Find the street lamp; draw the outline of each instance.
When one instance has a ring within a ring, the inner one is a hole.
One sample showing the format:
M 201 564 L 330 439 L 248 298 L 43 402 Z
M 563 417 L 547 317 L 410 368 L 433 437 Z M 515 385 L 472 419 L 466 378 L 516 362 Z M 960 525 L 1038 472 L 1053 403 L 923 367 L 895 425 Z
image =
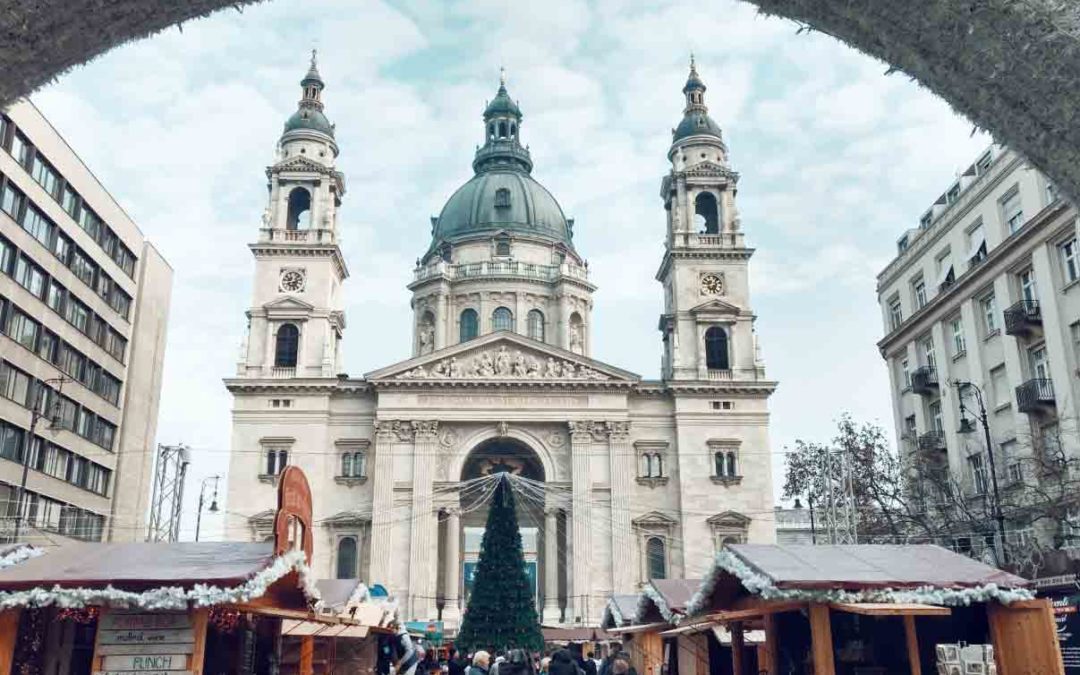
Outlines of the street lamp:
M 967 381 L 953 380 L 952 385 L 957 389 L 958 393 L 961 420 L 958 434 L 970 434 L 976 431 L 974 424 L 966 415 L 968 411 L 964 404 L 964 394 L 966 390 L 973 390 L 978 407 L 978 415 L 973 414 L 980 422 L 983 430 L 985 444 L 987 449 L 994 503 L 994 514 L 1000 539 L 1000 551 L 1002 564 L 1008 563 L 1004 517 L 1001 506 L 993 446 L 991 438 L 986 407 L 982 390 L 975 384 Z
M 199 501 L 198 506 L 197 519 L 195 535 L 195 541 L 199 541 L 201 525 L 201 519 L 205 498 L 206 487 L 211 480 L 214 484 L 213 495 L 208 510 L 209 513 L 217 513 L 219 510 L 217 502 L 217 494 L 220 475 L 214 475 L 203 479 L 201 484 Z
M 41 409 L 46 406 L 50 408 L 49 421 L 49 430 L 55 429 L 55 422 L 54 415 L 59 402 L 59 398 L 63 385 L 67 378 L 61 377 L 44 380 L 35 386 L 34 399 L 31 408 L 31 422 L 25 446 L 21 457 L 22 471 L 18 495 L 16 503 L 17 509 L 14 526 L 13 541 L 18 542 L 21 531 L 21 522 L 24 515 L 24 499 L 30 464 L 30 456 L 33 450 L 37 424 L 42 417 L 46 416 Z M 56 384 L 54 400 L 50 402 L 45 400 L 45 391 L 47 386 L 51 389 Z

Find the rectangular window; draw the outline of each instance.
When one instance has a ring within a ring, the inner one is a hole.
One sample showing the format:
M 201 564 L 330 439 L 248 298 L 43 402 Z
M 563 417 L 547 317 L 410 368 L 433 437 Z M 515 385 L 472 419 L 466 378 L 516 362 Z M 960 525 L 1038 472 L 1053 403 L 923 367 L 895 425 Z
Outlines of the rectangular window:
M 987 152 L 977 160 L 976 165 L 975 165 L 977 174 L 981 176 L 989 169 L 993 160 L 992 152 Z
M 109 302 L 110 306 L 118 312 L 124 319 L 128 319 L 130 315 L 131 299 L 127 293 L 114 286 L 110 295 Z
M 1074 364 L 1078 367 L 1080 367 L 1080 321 L 1071 323 L 1069 328 L 1074 360 Z
M 9 274 L 11 273 L 16 257 L 16 250 L 11 242 L 0 236 L 0 273 Z
M 29 375 L 6 362 L 0 362 L 0 395 L 24 407 L 29 406 L 29 397 L 31 386 L 31 379 Z
M 909 364 L 909 361 L 906 357 L 900 360 L 900 379 L 901 385 L 904 390 L 910 389 L 911 385 L 911 376 Z
M 1017 280 L 1022 300 L 1031 303 L 1036 301 L 1037 295 L 1033 269 L 1028 268 L 1017 275 Z
M 81 199 L 78 194 L 70 185 L 66 185 L 63 192 L 61 204 L 63 208 L 72 218 L 77 220 L 78 216 L 78 210 Z
M 78 414 L 78 407 L 75 402 L 68 398 L 60 395 L 57 400 L 55 423 L 57 427 L 73 431 L 76 426 L 76 421 Z
M 1003 218 L 1009 234 L 1015 233 L 1023 224 L 1024 218 L 1022 204 L 1019 191 L 1014 189 L 1005 197 L 1001 200 L 1001 207 Z
M 81 249 L 75 248 L 71 256 L 70 268 L 75 275 L 87 285 L 93 287 L 95 269 L 96 267 L 89 257 Z
M 8 329 L 8 335 L 28 349 L 35 350 L 37 341 L 41 328 L 39 323 L 18 309 L 12 308 L 11 318 Z
M 895 298 L 889 301 L 890 330 L 896 330 L 901 325 L 903 318 L 901 304 L 899 298 Z
M 18 221 L 20 212 L 25 199 L 24 195 L 10 183 L 6 183 L 0 193 L 0 209 L 6 213 L 13 219 Z
M 58 367 L 64 372 L 76 380 L 83 381 L 87 364 L 87 358 L 82 354 L 68 345 L 64 345 L 59 360 Z
M 122 244 L 118 243 L 115 255 L 114 260 L 129 277 L 133 277 L 136 259 L 134 254 L 126 247 Z
M 31 147 L 25 136 L 18 132 L 13 135 L 11 155 L 18 163 L 24 167 L 28 166 L 31 153 Z
M 1049 363 L 1047 353 L 1045 346 L 1040 345 L 1029 350 L 1028 356 L 1030 376 L 1034 379 L 1050 379 Z
M 37 298 L 44 299 L 46 279 L 43 271 L 25 256 L 21 256 L 16 264 L 15 273 L 15 280 L 22 286 Z
M 52 248 L 53 254 L 65 265 L 69 265 L 69 260 L 73 245 L 69 237 L 61 232 L 57 231 Z
M 38 153 L 34 157 L 31 163 L 31 167 L 30 172 L 32 176 L 52 197 L 57 198 L 60 180 L 59 175 L 47 161 Z
M 1008 386 L 1006 370 L 1004 364 L 994 368 L 989 371 L 993 404 L 997 408 L 1004 406 L 1011 403 L 1011 393 Z
M 967 232 L 967 254 L 968 260 L 971 265 L 975 265 L 983 261 L 987 257 L 988 251 L 982 222 L 980 218 Z
M 962 321 L 960 317 L 953 319 L 950 323 L 953 345 L 954 355 L 957 356 L 966 353 L 966 342 L 964 334 Z
M 65 305 L 64 318 L 81 332 L 87 333 L 89 319 L 91 314 L 89 308 L 81 302 L 73 297 L 69 297 Z
M 927 304 L 927 295 L 925 281 L 920 277 L 912 283 L 914 303 L 917 310 Z
M 936 355 L 933 342 L 931 338 L 928 337 L 920 341 L 920 347 L 923 358 L 923 365 L 936 369 Z
M 46 301 L 49 307 L 58 313 L 62 314 L 64 301 L 67 294 L 67 290 L 54 279 L 50 280 Z
M 936 400 L 928 405 L 928 415 L 932 431 L 939 433 L 944 433 L 944 424 L 942 410 L 942 405 L 940 400 Z
M 23 229 L 46 247 L 51 249 L 51 238 L 54 227 L 50 221 L 33 205 L 28 205 L 25 211 L 21 224 Z
M 914 438 L 917 434 L 917 424 L 915 415 L 906 416 L 904 423 L 905 434 L 910 438 Z
M 59 338 L 52 332 L 43 329 L 37 351 L 39 356 L 43 359 L 51 363 L 55 363 L 57 359 L 59 345 L 61 344 Z
M 1080 259 L 1078 259 L 1078 249 L 1077 240 L 1075 237 L 1059 245 L 1059 251 L 1062 267 L 1063 276 L 1065 283 L 1071 283 L 1080 279 Z
M 120 362 L 123 362 L 127 344 L 127 339 L 117 332 L 109 328 L 107 335 L 107 340 L 105 346 L 106 351 Z
M 983 459 L 982 452 L 968 457 L 968 461 L 974 494 L 981 495 L 986 493 L 987 483 L 988 478 Z
M 79 222 L 80 226 L 96 241 L 99 236 L 102 223 L 101 219 L 89 208 L 84 205 L 81 211 L 81 216 Z
M 984 329 L 986 337 L 997 334 L 998 330 L 997 308 L 995 295 L 992 293 L 980 299 L 980 305 Z
M 1046 199 L 1047 205 L 1054 203 L 1059 197 L 1059 191 L 1055 183 L 1048 181 L 1046 187 Z
M 97 379 L 97 384 L 95 391 L 101 396 L 115 405 L 119 403 L 121 384 L 120 380 L 108 373 L 102 370 Z

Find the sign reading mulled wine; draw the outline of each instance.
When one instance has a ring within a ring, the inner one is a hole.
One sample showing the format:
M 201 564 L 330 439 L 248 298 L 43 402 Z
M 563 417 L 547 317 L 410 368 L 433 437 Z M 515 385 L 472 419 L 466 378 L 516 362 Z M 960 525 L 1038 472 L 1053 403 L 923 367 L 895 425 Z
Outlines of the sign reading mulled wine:
M 101 657 L 100 668 L 94 675 L 111 675 L 115 673 L 154 673 L 176 675 L 191 671 L 191 659 L 195 649 L 195 628 L 191 612 L 134 612 L 115 609 L 102 614 L 98 628 L 96 656 Z

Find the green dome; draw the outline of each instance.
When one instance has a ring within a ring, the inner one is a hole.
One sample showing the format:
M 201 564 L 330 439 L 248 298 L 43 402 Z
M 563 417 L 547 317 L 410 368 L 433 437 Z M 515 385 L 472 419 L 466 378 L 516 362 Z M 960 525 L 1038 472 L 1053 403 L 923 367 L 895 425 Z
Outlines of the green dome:
M 550 192 L 523 170 L 491 168 L 477 174 L 450 197 L 437 220 L 433 232 L 433 246 L 443 241 L 452 241 L 476 234 L 497 232 L 502 230 L 543 237 L 572 246 L 570 227 L 561 208 Z
M 723 138 L 720 126 L 703 110 L 691 110 L 686 113 L 683 119 L 673 133 L 673 143 L 691 136 L 704 135 L 713 136 L 719 139 Z
M 504 115 L 509 115 L 521 118 L 521 112 L 519 106 L 510 98 L 506 89 L 505 85 L 501 85 L 495 98 L 490 102 L 485 110 L 484 115 L 485 119 L 495 116 Z
M 334 127 L 322 111 L 315 107 L 303 106 L 286 121 L 284 128 L 285 133 L 290 131 L 303 129 L 317 131 L 333 137 L 334 135 Z

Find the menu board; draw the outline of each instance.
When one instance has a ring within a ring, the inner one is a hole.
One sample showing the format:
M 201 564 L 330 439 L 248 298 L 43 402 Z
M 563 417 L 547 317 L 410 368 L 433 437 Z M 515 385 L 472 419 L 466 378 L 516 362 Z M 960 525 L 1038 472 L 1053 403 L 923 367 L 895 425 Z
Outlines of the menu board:
M 96 656 L 99 660 L 99 670 L 94 670 L 94 675 L 127 675 L 133 673 L 148 675 L 183 675 L 190 672 L 190 659 L 195 647 L 194 626 L 189 612 L 131 612 L 113 610 L 102 615 L 98 628 Z
M 1077 609 L 1080 604 L 1080 595 L 1052 598 L 1052 603 L 1059 644 L 1065 670 L 1069 675 L 1080 675 L 1080 614 Z

